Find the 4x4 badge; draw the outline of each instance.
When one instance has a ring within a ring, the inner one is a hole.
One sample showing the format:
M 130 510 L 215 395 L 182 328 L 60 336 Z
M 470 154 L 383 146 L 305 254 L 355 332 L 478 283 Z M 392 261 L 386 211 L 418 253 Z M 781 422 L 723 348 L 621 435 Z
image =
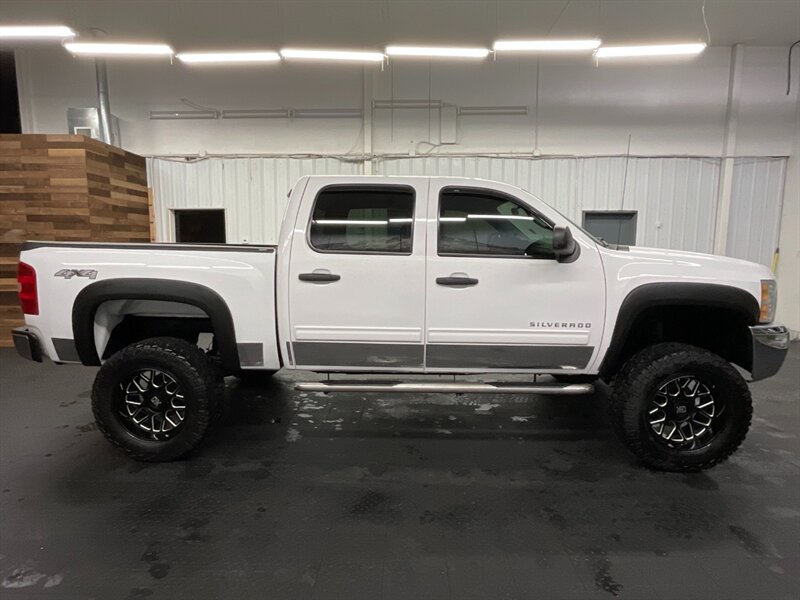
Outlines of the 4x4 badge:
M 53 275 L 56 277 L 62 277 L 66 279 L 70 279 L 73 277 L 87 277 L 92 280 L 96 279 L 97 271 L 93 269 L 61 269 Z

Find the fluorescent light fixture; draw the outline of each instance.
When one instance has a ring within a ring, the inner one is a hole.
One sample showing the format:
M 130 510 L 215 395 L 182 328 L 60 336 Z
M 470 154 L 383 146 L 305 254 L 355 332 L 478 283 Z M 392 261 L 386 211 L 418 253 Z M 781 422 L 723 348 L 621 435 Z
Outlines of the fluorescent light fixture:
M 64 47 L 73 54 L 81 55 L 102 56 L 173 56 L 173 51 L 169 45 L 161 44 L 123 43 L 89 42 L 70 42 L 64 44 Z
M 71 28 L 61 25 L 0 25 L 0 39 L 45 39 L 49 38 L 62 39 L 75 36 L 75 32 Z
M 293 118 L 362 118 L 362 112 L 360 108 L 311 108 L 309 109 L 292 109 L 290 116 Z
M 280 55 L 286 59 L 326 60 L 335 61 L 364 62 L 382 62 L 384 59 L 384 54 L 379 52 L 357 51 L 297 49 L 288 48 L 280 50 Z
M 499 116 L 528 115 L 528 106 L 463 106 L 458 109 L 459 116 Z
M 689 43 L 685 44 L 676 44 L 654 45 L 602 47 L 598 48 L 595 52 L 596 58 L 623 58 L 628 57 L 661 56 L 696 55 L 702 52 L 706 47 L 706 43 Z
M 574 40 L 499 40 L 494 43 L 493 49 L 497 52 L 556 52 L 587 51 L 597 49 L 600 45 L 602 40 L 596 39 L 576 39 Z
M 287 109 L 237 109 L 235 110 L 223 110 L 221 115 L 223 119 L 248 119 L 271 118 L 288 118 L 291 112 Z
M 189 64 L 218 64 L 241 63 L 254 63 L 273 62 L 280 61 L 280 56 L 277 52 L 271 51 L 250 51 L 246 52 L 183 52 L 177 54 L 177 58 L 183 62 Z
M 489 55 L 489 50 L 485 48 L 467 47 L 428 47 L 406 46 L 388 46 L 385 53 L 389 56 L 440 58 L 484 58 Z
M 184 120 L 207 119 L 215 119 L 219 116 L 217 112 L 212 110 L 199 110 L 195 111 L 151 111 L 149 116 L 151 120 Z

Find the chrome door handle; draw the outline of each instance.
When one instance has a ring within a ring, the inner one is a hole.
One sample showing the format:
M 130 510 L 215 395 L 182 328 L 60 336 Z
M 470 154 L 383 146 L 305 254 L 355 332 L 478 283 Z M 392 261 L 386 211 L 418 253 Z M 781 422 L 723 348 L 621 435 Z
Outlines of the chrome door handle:
M 478 279 L 464 276 L 450 276 L 448 277 L 440 277 L 436 278 L 436 283 L 439 285 L 454 287 L 467 287 L 477 285 L 479 281 Z
M 322 272 L 313 272 L 309 273 L 302 273 L 298 276 L 301 281 L 316 283 L 328 283 L 338 281 L 341 279 L 340 275 Z

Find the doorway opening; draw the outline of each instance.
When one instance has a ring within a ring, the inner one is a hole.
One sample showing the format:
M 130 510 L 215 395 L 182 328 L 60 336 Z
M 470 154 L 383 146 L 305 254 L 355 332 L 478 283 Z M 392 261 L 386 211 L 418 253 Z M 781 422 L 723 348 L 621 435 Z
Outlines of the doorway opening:
M 225 209 L 194 209 L 186 210 L 173 210 L 175 219 L 175 242 L 194 243 L 226 243 L 225 226 Z
M 637 211 L 583 211 L 583 227 L 593 235 L 612 244 L 635 245 L 636 237 Z

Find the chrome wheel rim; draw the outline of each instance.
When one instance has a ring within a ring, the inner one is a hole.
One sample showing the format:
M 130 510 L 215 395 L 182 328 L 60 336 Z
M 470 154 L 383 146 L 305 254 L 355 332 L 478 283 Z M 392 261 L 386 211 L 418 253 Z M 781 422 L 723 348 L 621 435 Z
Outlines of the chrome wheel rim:
M 695 376 L 689 375 L 682 375 L 670 379 L 661 385 L 650 400 L 647 418 L 652 432 L 658 441 L 675 450 L 696 450 L 707 446 L 716 436 L 719 430 L 723 407 L 714 395 L 714 388 Z
M 154 368 L 139 369 L 120 384 L 121 402 L 119 413 L 126 428 L 135 436 L 148 440 L 164 441 L 173 437 L 179 432 L 186 417 L 186 402 L 180 386 L 170 374 Z

